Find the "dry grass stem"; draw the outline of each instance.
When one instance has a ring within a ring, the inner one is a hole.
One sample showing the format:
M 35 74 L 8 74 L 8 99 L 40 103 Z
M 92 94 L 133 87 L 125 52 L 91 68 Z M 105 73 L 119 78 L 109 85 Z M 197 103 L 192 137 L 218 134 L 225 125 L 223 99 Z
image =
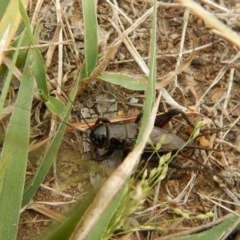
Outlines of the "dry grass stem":
M 205 10 L 199 5 L 193 1 L 191 0 L 177 0 L 181 3 L 186 7 L 188 8 L 196 15 L 200 18 L 204 20 L 205 24 L 206 24 L 210 27 L 217 30 L 215 33 L 220 33 L 220 35 L 233 44 L 240 50 L 240 37 L 237 33 L 233 31 L 216 18 L 210 13 Z

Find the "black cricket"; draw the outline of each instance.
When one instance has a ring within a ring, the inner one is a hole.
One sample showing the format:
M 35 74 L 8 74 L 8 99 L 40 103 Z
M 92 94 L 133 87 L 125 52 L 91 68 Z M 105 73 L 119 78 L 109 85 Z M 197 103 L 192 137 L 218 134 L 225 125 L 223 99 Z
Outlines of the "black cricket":
M 121 150 L 127 152 L 131 151 L 133 148 L 138 135 L 139 125 L 141 118 L 142 114 L 139 114 L 135 121 L 136 122 L 120 123 L 112 123 L 106 118 L 99 118 L 91 129 L 90 138 L 95 150 L 102 149 L 106 152 L 102 155 L 97 155 L 96 160 L 104 160 L 112 154 L 116 150 Z M 162 127 L 168 123 L 174 116 L 181 114 L 184 119 L 194 128 L 194 126 L 188 118 L 186 114 L 182 111 L 178 109 L 173 109 L 161 115 L 157 116 L 155 122 L 155 126 L 152 131 L 149 138 L 150 138 L 154 145 L 158 143 L 162 136 L 165 135 L 165 140 L 160 149 L 159 152 L 171 152 L 180 149 L 186 142 L 182 139 L 176 135 L 172 133 L 162 129 Z M 145 147 L 145 152 L 152 151 L 149 145 Z M 196 148 L 205 149 L 200 147 L 196 146 Z M 190 146 L 188 147 L 193 147 L 192 145 Z

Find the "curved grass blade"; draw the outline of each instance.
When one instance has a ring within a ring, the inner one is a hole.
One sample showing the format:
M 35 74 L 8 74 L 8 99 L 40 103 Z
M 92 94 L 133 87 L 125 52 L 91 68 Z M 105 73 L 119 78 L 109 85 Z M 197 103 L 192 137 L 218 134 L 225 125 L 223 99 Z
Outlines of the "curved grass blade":
M 101 74 L 97 79 L 101 80 L 114 84 L 119 85 L 127 89 L 137 91 L 141 91 L 146 90 L 147 86 L 147 79 L 139 77 L 137 80 L 136 77 L 121 73 L 113 73 L 105 72 Z
M 62 113 L 66 112 L 66 110 L 64 104 L 62 103 L 57 99 L 49 96 L 49 93 L 47 83 L 47 77 L 44 62 L 41 54 L 39 50 L 40 49 L 34 49 L 34 71 L 38 88 L 38 93 L 39 95 L 46 104 L 46 105 L 51 112 L 56 115 L 60 116 L 65 115 Z M 38 43 L 39 29 L 37 24 L 34 35 L 34 37 L 31 31 L 30 21 L 29 20 L 26 12 L 22 4 L 20 3 L 19 5 L 21 14 L 26 28 L 27 34 L 33 45 L 37 43 Z
M 80 77 L 76 82 L 72 89 L 70 96 L 70 100 L 66 108 L 66 112 L 65 112 L 63 120 L 60 124 L 55 136 L 53 138 L 49 146 L 46 151 L 42 161 L 36 172 L 34 176 L 28 185 L 24 193 L 22 202 L 22 206 L 23 206 L 27 205 L 34 196 L 40 185 L 44 179 L 48 172 L 54 161 L 60 146 L 62 138 L 64 134 L 66 126 L 66 124 L 65 124 L 68 120 L 72 107 L 72 103 L 74 98 L 75 98 L 80 80 Z
M 96 224 L 91 230 L 89 234 L 86 239 L 86 240 L 99 239 L 107 239 L 105 238 L 108 228 L 110 227 L 109 224 L 113 216 L 117 211 L 117 209 L 120 203 L 123 198 L 124 194 L 124 187 L 123 187 L 114 198 L 112 202 L 109 204 L 107 208 L 101 216 Z
M 202 240 L 209 239 L 213 240 L 224 239 L 223 236 L 227 237 L 226 234 L 226 232 L 227 234 L 229 229 L 232 229 L 232 226 L 236 226 L 235 223 L 239 221 L 239 217 L 237 216 L 232 216 L 232 217 L 224 221 L 218 225 L 213 227 L 210 229 L 206 231 L 201 232 L 197 234 L 189 235 L 181 237 L 176 238 L 172 238 L 172 239 L 177 240 L 190 240 L 195 239 Z
M 77 203 L 69 213 L 67 219 L 56 228 L 57 229 L 52 230 L 46 238 L 44 238 L 45 240 L 66 239 L 70 239 L 71 236 L 75 228 L 78 223 L 80 218 L 85 214 L 85 212 L 88 208 L 96 195 L 95 191 L 87 195 L 84 199 Z M 117 197 L 112 203 L 111 208 L 108 209 L 108 211 L 104 212 L 104 216 L 101 217 L 101 219 L 97 225 L 97 227 L 88 235 L 87 239 L 91 240 L 92 239 L 103 239 L 109 223 L 113 215 L 116 211 L 115 207 L 117 203 L 114 201 L 120 201 L 118 200 L 122 199 Z M 119 192 L 122 196 L 123 191 Z
M 48 240 L 65 239 L 69 239 L 76 226 L 79 221 L 80 217 L 84 215 L 85 211 L 89 206 L 92 202 L 96 194 L 96 192 L 91 192 L 85 197 L 83 201 L 77 203 L 69 212 L 65 221 L 60 224 L 55 228 L 50 230 L 49 234 L 40 239 Z
M 24 106 L 24 108 L 15 107 L 9 123 L 1 156 L 1 162 L 8 158 L 8 161 L 4 177 L 0 199 L 0 233 L 1 239 L 16 239 L 19 218 L 23 191 L 25 180 L 25 174 L 28 157 L 28 152 L 30 128 L 30 121 L 31 107 L 33 95 L 33 51 L 29 51 L 25 67 L 16 102 L 17 105 Z
M 53 114 L 58 116 L 58 117 L 62 118 L 66 112 L 66 110 L 67 110 L 65 105 L 60 101 L 54 97 L 53 96 L 49 96 L 47 101 L 45 103 L 47 107 Z

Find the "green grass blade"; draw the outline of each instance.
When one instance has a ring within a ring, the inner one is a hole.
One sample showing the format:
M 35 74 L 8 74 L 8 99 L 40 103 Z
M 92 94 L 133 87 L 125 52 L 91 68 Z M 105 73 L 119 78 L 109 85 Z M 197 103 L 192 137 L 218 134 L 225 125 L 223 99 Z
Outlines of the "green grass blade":
M 38 89 L 41 90 L 44 102 L 45 100 L 47 102 L 49 93 L 48 92 L 47 81 L 45 68 L 41 53 L 40 53 L 39 49 L 35 49 L 34 52 L 34 67 L 37 85 L 38 85 Z M 22 18 L 24 25 L 25 25 L 27 34 L 30 40 L 32 45 L 37 44 L 38 42 L 39 30 L 37 25 L 34 36 L 33 36 L 29 19 L 24 7 L 21 2 L 20 0 L 19 2 L 19 8 Z
M 9 158 L 9 155 L 8 155 L 4 157 L 6 158 L 4 159 L 2 159 L 0 163 L 0 195 L 1 197 L 1 193 L 4 180 L 5 173 L 6 171 Z
M 124 192 L 124 187 L 123 187 L 120 192 L 116 195 L 112 202 L 110 203 L 108 207 L 101 216 L 98 221 L 94 226 L 89 233 L 89 234 L 86 239 L 86 240 L 99 239 L 106 239 L 104 236 L 106 235 L 107 231 L 110 227 L 109 224 L 113 216 L 117 211 L 119 205 L 122 199 Z
M 49 92 L 48 90 L 46 72 L 44 62 L 41 54 L 39 50 L 40 49 L 35 49 L 34 52 L 34 71 L 38 88 L 38 93 L 41 98 L 45 101 L 46 105 L 51 112 L 56 115 L 60 116 L 64 115 L 64 113 L 66 110 L 64 105 L 57 99 L 49 96 Z M 38 43 L 38 39 L 39 33 L 38 25 L 36 25 L 34 36 L 33 35 L 31 31 L 30 21 L 29 20 L 26 12 L 22 4 L 20 3 L 19 2 L 20 11 L 26 28 L 27 34 L 32 44 L 36 44 Z
M 77 80 L 74 87 L 73 85 L 72 91 L 70 95 L 70 100 L 66 108 L 66 112 L 65 112 L 63 120 L 60 124 L 56 134 L 53 138 L 53 139 L 45 153 L 42 162 L 38 168 L 38 169 L 34 176 L 28 185 L 25 192 L 23 197 L 22 206 L 24 206 L 30 202 L 30 201 L 34 196 L 40 185 L 44 179 L 48 172 L 54 161 L 60 146 L 61 142 L 63 136 L 65 131 L 66 125 L 65 123 L 67 122 L 72 108 L 72 104 L 73 100 L 75 97 L 77 92 L 80 79 L 79 77 L 78 82 Z
M 19 53 L 19 49 L 22 43 L 24 36 L 25 33 L 23 32 L 18 42 L 17 48 L 13 57 L 10 68 L 8 72 L 6 80 L 2 90 L 2 93 L 0 99 L 0 115 L 2 115 L 2 109 L 3 109 L 6 98 L 10 84 L 13 74 L 13 72 L 17 59 Z
M 36 43 L 35 42 L 32 32 L 30 23 L 27 13 L 26 13 L 24 5 L 23 5 L 21 0 L 18 0 L 19 7 L 19 11 L 21 15 L 22 19 L 23 22 L 26 28 L 26 31 L 29 38 L 32 44 Z
M 143 111 L 143 115 L 141 123 L 141 125 L 138 137 L 136 143 L 136 145 L 140 143 L 142 137 L 147 125 L 148 125 L 148 121 L 150 114 L 152 110 L 153 104 L 155 100 L 155 93 L 156 73 L 156 42 L 157 22 L 157 9 L 156 0 L 154 2 L 153 16 L 152 23 L 152 29 L 150 45 L 150 69 L 146 93 L 146 98 L 144 102 Z
M 89 77 L 96 65 L 98 53 L 98 42 L 97 23 L 96 2 L 95 0 L 82 0 L 83 15 L 84 21 L 84 39 L 85 59 L 85 77 Z
M 1 20 L 3 16 L 6 11 L 6 9 L 10 1 L 8 0 L 4 0 L 6 1 L 1 1 L 0 12 L 0 18 Z
M 18 48 L 19 43 L 20 39 L 22 42 L 21 45 L 21 47 L 26 47 L 31 45 L 31 43 L 29 39 L 25 30 L 20 28 L 19 26 L 18 33 L 17 32 L 18 36 L 11 44 L 11 47 L 14 48 Z M 16 63 L 16 67 L 19 68 L 23 68 L 25 65 L 26 60 L 28 51 L 28 49 L 23 49 L 19 51 Z M 6 74 L 8 70 L 8 68 L 5 64 L 1 64 L 3 65 L 0 65 L 0 76 Z M 13 58 L 15 54 L 15 50 L 5 54 L 5 56 L 10 59 L 14 59 Z M 21 39 L 22 34 L 24 34 L 23 39 L 22 41 Z M 21 25 L 23 25 L 22 23 Z
M 60 124 L 56 134 L 54 137 L 47 150 L 40 165 L 37 170 L 34 176 L 28 185 L 23 197 L 22 206 L 23 206 L 27 205 L 34 196 L 40 185 L 43 181 L 52 165 L 54 161 L 60 146 L 62 138 L 63 137 L 66 126 L 65 121 L 66 123 L 68 119 L 71 111 L 72 105 L 68 104 L 66 113 L 61 124 Z
M 201 233 L 185 236 L 177 238 L 172 238 L 175 240 L 190 240 L 194 239 L 203 240 L 209 239 L 214 240 L 222 239 L 222 236 L 227 233 L 229 228 L 231 229 L 232 226 L 235 226 L 235 223 L 238 221 L 239 217 L 237 216 L 232 216 L 232 217 L 224 221 L 218 225 L 206 231 L 201 232 Z
M 34 54 L 34 65 L 36 80 L 38 88 L 38 90 L 42 92 L 42 95 L 39 94 L 43 100 L 43 101 L 47 101 L 49 96 L 49 94 L 47 84 L 47 80 L 45 68 L 43 59 L 42 58 L 40 51 L 37 49 Z
M 8 127 L 2 152 L 1 161 L 8 160 L 2 187 L 0 199 L 0 233 L 1 239 L 7 240 L 16 239 L 21 203 L 25 179 L 25 174 L 28 157 L 28 152 L 30 128 L 30 121 L 31 107 L 33 95 L 33 67 L 32 63 L 33 59 L 33 51 L 30 51 L 27 59 L 27 63 L 23 73 L 22 81 L 20 86 L 16 103 L 19 106 L 24 106 L 24 108 L 15 108 L 12 114 Z
M 26 48 L 25 50 L 21 50 L 19 51 L 16 63 L 16 67 L 19 68 L 23 68 L 25 65 L 26 60 L 28 52 L 28 51 Z M 21 47 L 26 47 L 30 45 L 30 42 L 28 36 L 26 35 L 26 31 L 24 31 L 24 38 L 22 42 Z M 8 67 L 4 64 L 3 63 L 0 67 L 0 76 L 7 73 L 8 69 Z M 16 48 L 17 48 L 18 43 L 20 39 L 21 38 L 17 38 L 11 45 L 11 47 Z M 13 59 L 13 57 L 15 53 L 15 51 L 8 53 L 6 55 L 9 59 Z M 21 37 L 21 32 L 20 35 Z
M 21 16 L 19 12 L 19 8 L 18 4 L 19 3 L 14 0 L 11 0 L 7 1 L 0 1 L 1 15 L 0 20 L 1 18 L 0 31 L 0 37 L 1 41 L 2 39 L 5 34 L 5 38 L 4 45 L 0 47 L 4 49 L 8 48 L 18 28 L 21 21 Z M 22 4 L 27 7 L 28 0 L 22 0 Z M 0 58 L 0 64 L 2 64 L 2 60 L 4 55 L 1 51 Z M 4 13 L 3 9 L 5 9 Z M 6 31 L 7 29 L 7 33 L 6 35 Z
M 41 239 L 47 240 L 66 239 L 66 240 L 70 238 L 76 226 L 81 218 L 84 214 L 86 210 L 92 202 L 97 192 L 93 191 L 92 191 L 82 200 L 75 205 L 69 212 L 65 221 L 60 224 L 55 228 L 54 229 L 50 229 L 50 233 L 42 238 Z
M 117 85 L 119 85 L 127 89 L 137 91 L 141 91 L 146 90 L 147 86 L 147 81 L 145 81 L 142 79 L 137 78 L 133 76 L 126 75 L 121 73 L 113 73 L 105 72 L 101 74 L 97 79 L 101 80 Z
M 61 118 L 63 117 L 66 111 L 66 106 L 60 101 L 54 97 L 53 96 L 49 96 L 48 99 L 47 103 L 46 101 L 45 103 L 48 109 L 55 115 L 59 116 Z
M 87 209 L 91 204 L 96 194 L 96 192 L 91 192 L 87 197 L 87 198 L 80 202 L 69 212 L 68 217 L 65 221 L 56 228 L 48 237 L 44 237 L 45 240 L 66 239 L 70 239 L 71 236 L 77 224 Z M 112 203 L 104 213 L 101 217 L 97 224 L 94 227 L 86 239 L 88 240 L 95 239 L 105 239 L 104 236 L 107 230 L 110 221 L 111 221 L 112 217 L 116 211 L 116 207 L 119 203 L 121 201 L 122 197 L 124 191 L 120 191 L 120 192 L 114 199 Z

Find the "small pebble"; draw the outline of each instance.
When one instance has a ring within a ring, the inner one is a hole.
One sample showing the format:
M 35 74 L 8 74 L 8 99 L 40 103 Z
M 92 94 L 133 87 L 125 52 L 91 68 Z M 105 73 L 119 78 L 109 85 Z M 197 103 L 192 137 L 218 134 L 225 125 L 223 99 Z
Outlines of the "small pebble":
M 138 99 L 134 97 L 133 97 L 128 101 L 132 104 L 135 104 L 139 102 L 139 99 Z

